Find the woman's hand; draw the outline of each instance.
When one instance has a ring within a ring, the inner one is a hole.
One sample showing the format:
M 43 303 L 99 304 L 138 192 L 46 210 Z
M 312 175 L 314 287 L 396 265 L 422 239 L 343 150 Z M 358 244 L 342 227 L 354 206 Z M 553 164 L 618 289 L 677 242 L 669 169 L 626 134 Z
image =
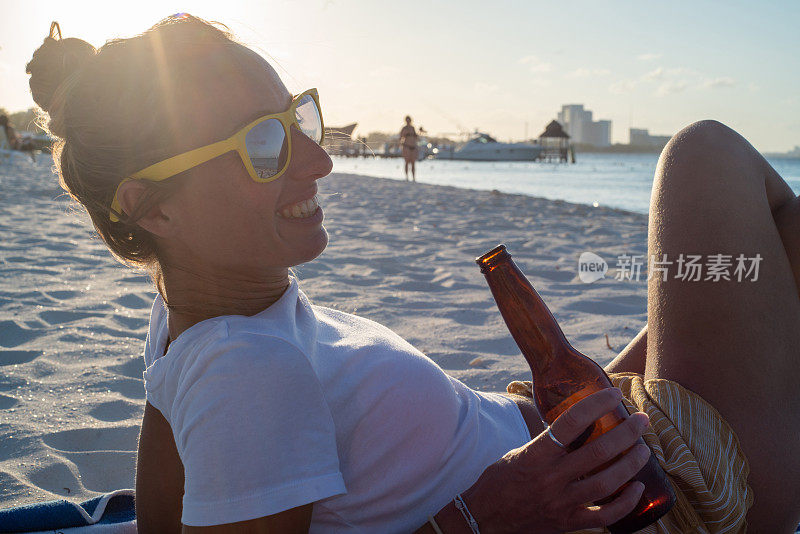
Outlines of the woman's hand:
M 487 468 L 475 484 L 461 495 L 483 534 L 521 532 L 554 533 L 610 525 L 631 512 L 641 496 L 644 486 L 638 482 L 631 483 L 611 502 L 596 507 L 590 503 L 610 496 L 633 477 L 647 462 L 651 452 L 645 444 L 636 442 L 649 422 L 645 413 L 635 413 L 617 427 L 572 452 L 568 452 L 549 437 L 546 430 L 525 446 L 511 451 Z M 623 395 L 618 388 L 610 388 L 594 393 L 568 409 L 551 426 L 552 433 L 561 443 L 570 444 L 593 423 L 618 405 Z M 589 475 L 592 471 L 620 455 L 618 459 L 599 472 Z

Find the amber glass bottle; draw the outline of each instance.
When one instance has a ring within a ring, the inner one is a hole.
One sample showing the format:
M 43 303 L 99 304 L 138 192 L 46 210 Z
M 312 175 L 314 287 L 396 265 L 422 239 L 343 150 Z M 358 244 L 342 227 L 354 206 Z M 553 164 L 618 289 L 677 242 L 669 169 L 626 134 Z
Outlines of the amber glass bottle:
M 613 387 L 605 371 L 592 360 L 578 351 L 569 344 L 555 319 L 536 291 L 512 260 L 504 245 L 500 245 L 475 260 L 486 278 L 499 309 L 513 337 L 531 368 L 533 379 L 533 399 L 542 419 L 547 426 L 569 407 L 588 395 L 601 389 Z M 672 508 L 676 498 L 671 486 L 652 451 L 648 462 L 633 479 L 644 483 L 645 489 L 639 502 L 631 513 L 608 528 L 613 533 L 627 533 L 639 530 L 652 523 Z M 576 440 L 568 445 L 568 450 L 574 450 L 618 425 L 630 415 L 621 402 L 617 409 L 598 420 Z M 601 502 L 609 502 L 615 495 Z

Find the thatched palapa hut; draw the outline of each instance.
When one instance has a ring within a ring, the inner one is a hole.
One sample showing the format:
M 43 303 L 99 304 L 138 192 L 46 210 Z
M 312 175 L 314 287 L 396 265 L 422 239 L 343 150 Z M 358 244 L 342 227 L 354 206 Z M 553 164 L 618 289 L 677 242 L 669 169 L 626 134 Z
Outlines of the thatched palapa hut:
M 546 127 L 544 131 L 538 138 L 538 143 L 543 149 L 538 158 L 541 161 L 559 161 L 567 162 L 570 154 L 572 155 L 572 162 L 575 163 L 574 151 L 571 150 L 569 139 L 570 136 L 564 131 L 562 125 L 554 119 Z

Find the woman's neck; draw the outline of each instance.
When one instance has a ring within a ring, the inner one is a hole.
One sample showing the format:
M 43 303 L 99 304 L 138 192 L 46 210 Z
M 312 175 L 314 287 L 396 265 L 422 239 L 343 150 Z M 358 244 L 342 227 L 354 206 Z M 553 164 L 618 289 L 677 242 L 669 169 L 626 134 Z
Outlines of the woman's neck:
M 169 336 L 172 341 L 182 332 L 197 323 L 210 318 L 226 315 L 241 315 L 250 316 L 260 312 L 272 305 L 281 297 L 289 285 L 290 281 L 287 268 L 280 272 L 253 277 L 244 275 L 232 277 L 230 272 L 220 273 L 205 272 L 164 266 L 164 285 L 169 313 Z

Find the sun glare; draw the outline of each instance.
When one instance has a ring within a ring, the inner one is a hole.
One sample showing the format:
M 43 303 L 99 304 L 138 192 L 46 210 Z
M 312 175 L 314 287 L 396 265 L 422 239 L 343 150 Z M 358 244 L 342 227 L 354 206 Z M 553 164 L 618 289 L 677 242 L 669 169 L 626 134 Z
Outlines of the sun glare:
M 42 28 L 48 25 L 50 19 L 59 21 L 65 37 L 79 37 L 89 42 L 96 47 L 102 46 L 109 39 L 130 37 L 141 33 L 162 19 L 172 15 L 188 16 L 186 2 L 180 2 L 149 0 L 140 0 L 134 3 L 115 6 L 112 12 L 107 5 L 93 2 L 76 2 L 50 10 L 42 10 L 40 16 L 48 21 L 42 21 Z M 215 9 L 209 10 L 206 2 L 193 2 L 191 14 L 207 18 Z

